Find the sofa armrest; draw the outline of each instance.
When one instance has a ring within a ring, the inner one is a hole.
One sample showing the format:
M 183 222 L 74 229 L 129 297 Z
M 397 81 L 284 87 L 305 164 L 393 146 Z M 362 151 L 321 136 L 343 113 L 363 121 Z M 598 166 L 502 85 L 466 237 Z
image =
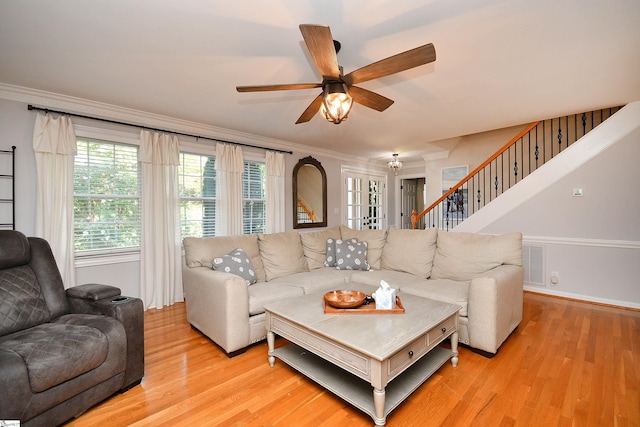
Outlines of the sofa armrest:
M 480 277 L 472 279 L 469 288 L 468 311 L 469 344 L 473 347 L 487 352 L 495 354 L 501 345 L 522 320 L 524 270 L 523 266 L 509 265 L 502 265 L 485 273 Z
M 120 289 L 114 286 L 99 284 L 85 284 L 65 290 L 72 312 L 109 316 L 119 321 L 125 327 L 127 342 L 127 361 L 124 386 L 125 390 L 139 383 L 144 375 L 144 307 L 141 299 L 132 297 L 122 296 Z
M 249 345 L 250 336 L 249 319 L 249 299 L 248 288 L 244 280 L 239 276 L 211 269 L 207 267 L 189 267 L 183 264 L 183 283 L 185 294 L 188 322 L 224 349 L 227 354 L 244 348 Z

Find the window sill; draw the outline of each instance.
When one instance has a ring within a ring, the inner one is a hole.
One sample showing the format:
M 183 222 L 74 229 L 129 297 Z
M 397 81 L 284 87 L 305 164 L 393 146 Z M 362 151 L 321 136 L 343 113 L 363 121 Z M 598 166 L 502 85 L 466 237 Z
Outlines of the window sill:
M 76 254 L 75 263 L 75 267 L 78 268 L 107 265 L 112 264 L 118 264 L 132 262 L 140 262 L 140 253 L 139 249 L 132 250 L 123 252 L 108 252 Z

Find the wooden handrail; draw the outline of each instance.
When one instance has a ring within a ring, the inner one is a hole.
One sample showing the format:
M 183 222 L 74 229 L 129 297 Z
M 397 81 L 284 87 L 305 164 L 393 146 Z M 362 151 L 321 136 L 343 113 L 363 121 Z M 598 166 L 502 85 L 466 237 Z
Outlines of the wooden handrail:
M 308 215 L 312 223 L 313 222 L 317 222 L 317 219 L 315 214 L 313 210 L 308 209 L 307 207 L 301 199 L 297 199 L 298 205 L 298 206 L 302 208 L 304 212 Z
M 433 203 L 419 214 L 418 215 L 415 209 L 412 211 L 411 220 L 413 229 L 417 229 L 417 222 L 429 212 L 453 193 L 457 191 L 463 184 L 470 180 L 473 176 L 506 151 L 521 138 L 541 123 L 541 121 L 537 121 L 530 124 L 526 127 L 502 147 L 483 162 L 459 182 L 451 188 Z

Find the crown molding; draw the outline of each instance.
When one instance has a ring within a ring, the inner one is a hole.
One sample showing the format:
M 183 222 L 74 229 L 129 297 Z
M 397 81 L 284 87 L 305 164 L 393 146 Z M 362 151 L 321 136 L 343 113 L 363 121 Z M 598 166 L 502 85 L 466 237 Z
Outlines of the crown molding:
M 81 98 L 19 86 L 12 85 L 0 82 L 0 98 L 12 101 L 22 102 L 40 107 L 93 117 L 126 122 L 139 127 L 153 127 L 178 132 L 196 134 L 204 137 L 254 145 L 258 145 L 273 149 L 286 150 L 336 159 L 343 162 L 371 163 L 371 159 L 299 144 L 293 142 L 265 137 L 171 117 Z

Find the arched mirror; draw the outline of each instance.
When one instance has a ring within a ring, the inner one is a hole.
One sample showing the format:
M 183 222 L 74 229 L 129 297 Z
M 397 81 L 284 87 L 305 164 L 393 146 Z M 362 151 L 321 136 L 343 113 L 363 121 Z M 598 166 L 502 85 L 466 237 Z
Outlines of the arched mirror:
M 293 229 L 300 228 L 323 227 L 327 227 L 327 186 L 326 173 L 320 162 L 310 156 L 299 160 L 293 170 L 292 184 L 293 188 Z

